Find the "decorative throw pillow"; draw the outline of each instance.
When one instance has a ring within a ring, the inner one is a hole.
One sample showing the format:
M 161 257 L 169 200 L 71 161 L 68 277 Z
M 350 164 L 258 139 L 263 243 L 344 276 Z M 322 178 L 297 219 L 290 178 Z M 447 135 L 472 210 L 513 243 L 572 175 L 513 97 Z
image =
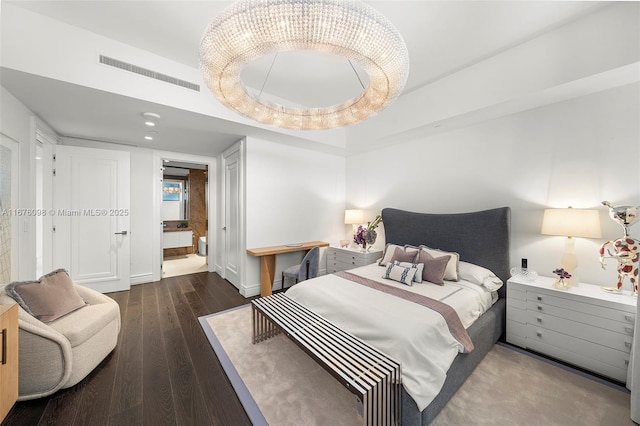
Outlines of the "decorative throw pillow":
M 423 275 L 423 279 L 437 285 L 444 285 L 444 281 L 445 273 L 450 257 L 446 256 L 434 257 L 425 250 L 421 250 L 418 255 L 417 263 L 424 263 Z
M 419 249 L 409 246 L 405 247 L 389 243 L 385 247 L 384 252 L 382 257 L 378 263 L 381 266 L 388 266 L 389 262 L 393 262 L 395 254 L 395 250 L 398 249 L 406 253 L 412 253 L 414 257 Z
M 416 272 L 416 268 L 408 268 L 397 265 L 399 264 L 390 263 L 387 267 L 385 272 L 382 277 L 384 278 L 393 280 L 412 287 L 412 281 L 414 276 Z
M 85 301 L 81 298 L 76 289 L 66 270 L 62 269 L 58 269 L 42 277 L 36 281 L 20 282 L 15 282 L 8 284 L 5 288 L 7 295 L 11 297 L 27 312 L 42 322 L 48 323 L 70 313 L 87 305 Z
M 455 252 L 448 252 L 437 249 L 435 249 L 422 245 L 421 244 L 420 249 L 425 251 L 434 257 L 449 256 L 449 261 L 445 273 L 444 279 L 451 281 L 459 281 L 458 272 L 459 254 Z
M 413 282 L 420 283 L 424 282 L 423 281 L 423 273 L 424 265 L 423 263 L 419 263 L 401 262 L 395 261 L 394 263 L 399 265 L 399 266 L 412 268 L 416 269 L 415 276 L 414 274 Z
M 485 287 L 488 291 L 496 291 L 504 285 L 503 281 L 499 278 L 490 270 L 481 266 L 462 261 L 460 261 L 458 274 L 460 279 Z

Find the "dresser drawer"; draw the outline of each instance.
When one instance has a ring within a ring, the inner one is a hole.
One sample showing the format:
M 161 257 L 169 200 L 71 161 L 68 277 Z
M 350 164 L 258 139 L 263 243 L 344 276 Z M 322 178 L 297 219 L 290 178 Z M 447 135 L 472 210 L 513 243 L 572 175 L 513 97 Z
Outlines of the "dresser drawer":
M 624 320 L 624 316 L 616 316 L 625 322 L 592 315 L 584 311 L 594 306 L 583 304 L 582 311 L 577 311 L 540 302 L 527 301 L 527 309 L 533 312 L 540 313 L 544 313 L 568 320 L 574 321 L 607 330 L 626 335 L 633 335 L 634 329 L 634 322 Z
M 540 342 L 580 354 L 583 358 L 589 358 L 598 361 L 599 364 L 607 364 L 616 367 L 622 368 L 629 359 L 629 353 L 607 347 L 597 344 L 569 335 L 540 327 L 535 327 L 531 326 L 527 328 L 527 339 L 528 347 L 534 348 L 536 342 Z
M 627 376 L 628 358 L 625 358 L 621 363 L 618 359 L 618 362 L 615 366 L 595 359 L 586 357 L 574 350 L 569 350 L 549 344 L 541 340 L 536 340 L 528 339 L 526 348 L 545 354 L 591 371 L 595 372 L 623 383 L 626 382 Z
M 573 312 L 582 313 L 586 316 L 602 318 L 629 324 L 634 324 L 635 320 L 635 313 L 626 312 L 619 309 L 613 309 L 601 306 L 597 304 L 597 300 L 575 297 L 571 298 L 558 296 L 542 291 L 531 290 L 527 292 L 527 301 L 556 307 L 565 312 L 570 316 Z
M 534 327 L 553 331 L 571 336 L 596 344 L 624 352 L 629 353 L 633 339 L 633 332 L 623 334 L 602 329 L 602 328 L 541 312 L 526 310 L 527 323 Z
M 327 270 L 334 270 L 338 271 L 350 269 L 360 266 L 355 261 L 349 262 L 340 261 L 334 260 L 329 260 L 328 258 L 327 263 Z

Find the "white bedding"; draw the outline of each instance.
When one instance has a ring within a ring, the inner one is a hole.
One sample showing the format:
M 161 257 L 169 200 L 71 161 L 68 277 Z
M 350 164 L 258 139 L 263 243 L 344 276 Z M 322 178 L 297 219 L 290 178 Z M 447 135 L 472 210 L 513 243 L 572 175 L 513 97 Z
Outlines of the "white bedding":
M 403 384 L 408 393 L 415 401 L 420 411 L 427 407 L 439 392 L 445 380 L 447 371 L 456 355 L 464 350 L 462 345 L 452 337 L 444 320 L 441 315 L 419 304 L 402 299 L 334 275 L 327 275 L 299 283 L 288 290 L 287 295 L 342 328 L 379 349 L 402 363 Z M 426 282 L 409 286 L 381 278 L 385 268 L 373 264 L 348 271 L 373 280 L 421 294 L 448 304 L 457 312 L 466 329 L 483 313 L 490 308 L 496 296 L 479 285 L 463 281 L 454 282 L 446 281 L 443 287 Z

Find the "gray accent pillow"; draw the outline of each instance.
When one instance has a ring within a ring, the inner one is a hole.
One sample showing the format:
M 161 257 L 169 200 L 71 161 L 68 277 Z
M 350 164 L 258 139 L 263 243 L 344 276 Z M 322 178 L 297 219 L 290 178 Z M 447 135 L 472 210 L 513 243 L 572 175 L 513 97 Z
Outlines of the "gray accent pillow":
M 76 289 L 66 270 L 59 269 L 43 276 L 36 281 L 14 282 L 8 284 L 5 288 L 7 295 L 11 297 L 28 313 L 44 323 L 48 323 L 53 321 L 87 305 L 87 303 L 81 298 Z
M 444 281 L 445 271 L 450 258 L 447 256 L 434 257 L 425 250 L 420 250 L 416 263 L 424 263 L 423 276 L 423 280 L 439 285 L 444 285 Z

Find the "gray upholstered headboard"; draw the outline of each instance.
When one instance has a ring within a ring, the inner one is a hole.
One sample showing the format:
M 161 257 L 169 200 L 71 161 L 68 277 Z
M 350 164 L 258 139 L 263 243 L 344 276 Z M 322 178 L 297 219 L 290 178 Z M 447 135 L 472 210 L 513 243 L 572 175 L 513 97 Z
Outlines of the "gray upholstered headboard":
M 408 244 L 418 246 L 422 244 L 430 247 L 459 253 L 461 260 L 488 268 L 505 282 L 510 276 L 510 207 L 505 207 L 468 213 L 440 214 L 418 213 L 391 208 L 382 209 L 382 213 L 386 242 L 401 245 Z M 499 291 L 501 297 L 505 297 L 506 293 L 505 285 Z

